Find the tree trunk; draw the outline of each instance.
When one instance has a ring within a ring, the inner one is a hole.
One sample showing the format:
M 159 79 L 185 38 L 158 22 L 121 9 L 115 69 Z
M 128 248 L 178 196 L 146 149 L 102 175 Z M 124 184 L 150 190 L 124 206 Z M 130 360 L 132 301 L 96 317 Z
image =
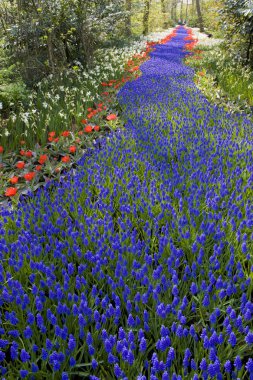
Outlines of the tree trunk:
M 0 4 L 0 18 L 2 26 L 3 29 L 5 34 L 7 35 L 7 28 L 8 28 L 7 26 L 9 21 L 8 18 L 9 18 L 8 16 L 8 12 L 6 8 L 6 4 Z M 2 7 L 3 5 L 3 9 Z
M 174 10 L 173 3 L 174 3 L 172 0 L 171 5 L 171 20 L 175 21 L 174 20 Z
M 82 64 L 89 66 L 87 67 L 91 67 L 93 66 L 94 56 L 94 47 L 95 49 L 94 40 L 92 34 L 88 25 L 87 24 L 87 18 L 86 9 L 83 5 L 83 0 L 78 0 L 77 15 L 77 37 L 79 54 L 79 58 Z
M 204 27 L 202 14 L 200 5 L 200 1 L 198 0 L 196 0 L 196 7 L 198 18 L 198 22 L 200 30 L 200 32 L 204 32 Z
M 52 32 L 49 32 L 47 38 L 48 55 L 49 60 L 49 64 L 51 71 L 54 75 L 55 72 L 54 59 L 53 49 L 52 36 Z
M 143 17 L 143 34 L 146 35 L 148 34 L 149 28 L 149 20 L 150 10 L 150 6 L 151 0 L 145 0 L 144 14 Z
M 189 0 L 187 0 L 186 9 L 186 24 L 188 20 L 188 10 L 189 4 Z
M 191 19 L 192 18 L 194 17 L 196 13 L 195 4 L 195 0 L 192 0 L 191 13 L 190 11 L 191 15 Z
M 83 25 L 81 37 L 81 42 L 84 55 L 84 61 L 88 67 L 92 67 L 93 66 L 94 54 L 94 43 L 93 38 L 89 31 L 88 31 L 84 25 Z
M 174 22 L 178 21 L 176 19 L 176 4 L 177 6 L 176 0 L 172 0 L 171 3 L 171 18 Z
M 65 52 L 66 62 L 69 63 L 71 62 L 71 55 L 70 50 L 68 46 L 67 38 L 65 36 L 63 39 L 64 50 Z
M 250 56 L 253 40 L 253 34 L 252 36 L 253 29 L 252 31 L 251 29 L 250 34 L 248 45 L 246 56 L 247 62 L 249 65 L 250 61 Z
M 183 22 L 183 0 L 181 0 L 180 11 L 180 20 L 182 24 Z
M 166 9 L 165 0 L 161 0 L 161 7 L 163 18 L 163 27 L 165 30 L 168 26 L 166 11 Z
M 126 0 L 125 4 L 126 12 L 127 10 L 126 25 L 126 34 L 129 38 L 131 35 L 131 16 L 132 4 L 132 0 Z

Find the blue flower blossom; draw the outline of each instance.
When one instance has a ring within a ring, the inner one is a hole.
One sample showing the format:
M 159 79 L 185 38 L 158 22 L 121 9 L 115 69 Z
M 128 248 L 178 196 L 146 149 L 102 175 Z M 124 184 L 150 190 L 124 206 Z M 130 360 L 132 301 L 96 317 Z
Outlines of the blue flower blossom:
M 28 370 L 20 370 L 20 375 L 21 379 L 24 379 L 28 376 L 29 372 Z
M 30 359 L 30 354 L 24 349 L 22 349 L 20 354 L 20 358 L 22 362 L 28 362 Z
M 67 380 L 87 355 L 92 380 L 105 377 L 104 368 L 118 379 L 145 379 L 179 380 L 185 377 L 210 379 L 234 378 L 239 371 L 247 371 L 249 378 L 253 378 L 253 364 L 247 353 L 253 345 L 252 321 L 253 305 L 250 296 L 252 261 L 250 254 L 253 212 L 251 199 L 247 195 L 253 185 L 252 167 L 252 122 L 246 114 L 232 114 L 209 103 L 193 82 L 194 71 L 182 61 L 189 54 L 185 50 L 187 30 L 179 26 L 169 41 L 156 45 L 148 60 L 141 67 L 142 75 L 137 79 L 126 83 L 118 93 L 118 100 L 123 111 L 125 122 L 125 130 L 116 130 L 106 137 L 96 141 L 97 149 L 85 149 L 84 155 L 76 167 L 57 182 L 49 184 L 25 201 L 21 200 L 16 211 L 4 211 L 0 219 L 1 284 L 0 311 L 0 347 L 1 375 L 8 379 L 8 371 L 15 367 L 20 377 L 43 378 L 42 368 L 47 369 L 49 379 L 53 376 Z M 177 369 L 183 372 L 183 376 L 173 373 Z M 228 344 L 229 350 L 222 349 Z

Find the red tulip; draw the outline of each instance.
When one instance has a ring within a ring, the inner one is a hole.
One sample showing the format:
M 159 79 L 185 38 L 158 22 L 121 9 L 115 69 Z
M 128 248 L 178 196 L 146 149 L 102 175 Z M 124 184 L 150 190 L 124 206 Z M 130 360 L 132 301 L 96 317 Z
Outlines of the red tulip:
M 33 154 L 32 151 L 27 151 L 25 154 L 25 155 L 27 158 L 31 158 Z
M 71 153 L 75 153 L 76 151 L 76 146 L 70 146 L 69 149 L 70 154 Z
M 68 155 L 63 157 L 62 157 L 61 161 L 65 163 L 69 162 L 70 161 L 70 157 Z
M 110 121 L 113 120 L 117 119 L 117 115 L 115 114 L 111 114 L 107 116 L 106 119 Z
M 45 163 L 45 162 L 48 158 L 47 155 L 41 155 L 38 161 L 41 165 Z
M 12 184 L 16 184 L 18 182 L 19 178 L 20 177 L 14 176 L 11 178 L 10 177 L 10 181 Z
M 7 188 L 4 195 L 10 197 L 10 196 L 14 196 L 17 192 L 17 188 L 13 187 L 8 187 L 10 188 Z
M 84 128 L 84 132 L 88 133 L 92 132 L 93 128 L 92 130 L 92 126 L 88 125 Z
M 26 173 L 24 176 L 24 177 L 26 181 L 30 181 L 35 177 L 36 173 L 34 172 L 28 172 L 30 173 Z
M 62 136 L 67 137 L 69 136 L 70 132 L 68 131 L 63 131 L 61 134 Z
M 16 163 L 16 167 L 19 169 L 23 169 L 25 166 L 25 162 L 21 161 L 19 161 Z

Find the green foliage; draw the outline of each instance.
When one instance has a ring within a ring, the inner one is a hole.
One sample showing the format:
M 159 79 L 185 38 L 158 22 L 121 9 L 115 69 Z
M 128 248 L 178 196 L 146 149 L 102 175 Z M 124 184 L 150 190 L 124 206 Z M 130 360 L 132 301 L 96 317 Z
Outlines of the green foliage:
M 161 4 L 157 3 L 151 2 L 151 10 L 150 14 L 149 25 L 150 31 L 155 31 L 163 29 L 165 23 L 167 27 L 172 27 L 174 26 L 174 22 L 170 17 L 169 8 L 164 9 L 168 11 L 164 13 L 162 13 Z
M 252 87 L 253 77 L 252 71 L 253 63 L 253 8 L 251 2 L 247 0 L 226 0 L 222 2 L 213 2 L 213 0 L 209 0 L 203 3 L 203 10 L 205 27 L 216 36 L 221 36 L 220 28 L 222 27 L 224 43 L 215 49 L 211 47 L 200 47 L 203 50 L 202 59 L 198 61 L 191 60 L 192 65 L 202 71 L 203 67 L 207 74 L 198 78 L 200 88 L 205 92 L 209 99 L 215 101 L 216 103 L 224 106 L 230 110 L 242 110 L 250 112 L 253 105 Z M 194 17 L 191 25 L 194 26 Z
M 232 52 L 225 52 L 224 43 L 216 47 L 199 45 L 198 48 L 202 50 L 200 61 L 193 58 L 188 59 L 191 66 L 200 71 L 197 71 L 196 76 L 197 83 L 206 96 L 212 101 L 232 112 L 242 111 L 252 113 L 253 101 L 253 72 L 247 67 L 238 65 L 231 53 Z
M 26 102 L 27 96 L 27 92 L 25 84 L 20 80 L 13 83 L 6 83 L 0 84 L 0 101 L 2 104 L 3 110 L 4 110 L 8 111 L 9 108 L 16 108 L 19 103 L 22 102 Z
M 201 6 L 203 20 L 205 29 L 206 31 L 210 32 L 217 37 L 220 37 L 221 29 L 221 22 L 219 12 L 222 7 L 222 3 L 221 0 L 206 0 L 201 3 L 202 8 Z M 187 25 L 191 27 L 199 27 L 198 22 L 198 17 L 195 8 L 194 4 L 188 6 L 188 16 Z M 185 7 L 184 8 L 183 15 L 186 12 Z
M 26 87 L 17 71 L 17 66 L 9 63 L 9 59 L 4 48 L 3 39 L 0 48 L 0 100 L 2 112 L 6 114 L 10 108 L 14 110 L 17 109 L 17 105 L 21 102 L 26 102 L 27 96 L 27 92 Z
M 221 22 L 219 12 L 222 7 L 222 3 L 221 0 L 209 0 L 204 2 L 203 3 L 203 15 L 205 28 L 213 34 L 220 35 Z
M 149 20 L 149 32 L 153 32 L 155 31 L 162 30 L 165 26 L 170 27 L 174 26 L 174 22 L 170 16 L 170 6 L 169 1 L 165 0 L 165 13 L 162 12 L 162 2 L 160 1 L 157 2 L 151 1 L 150 7 Z M 144 5 L 144 1 L 134 0 L 132 2 L 132 31 L 134 35 L 138 35 L 142 34 L 143 30 L 143 21 Z
M 247 64 L 253 67 L 253 10 L 252 1 L 248 0 L 225 0 L 223 5 L 224 5 L 220 12 L 222 17 L 223 27 L 226 34 L 226 44 L 225 49 L 230 51 L 235 58 L 242 64 Z
M 105 91 L 101 83 L 112 79 L 116 80 L 121 79 L 125 69 L 126 61 L 135 54 L 146 49 L 146 40 L 138 41 L 121 49 L 112 48 L 104 49 L 98 49 L 94 54 L 94 67 L 90 69 L 85 68 L 78 62 L 68 69 L 63 70 L 61 73 L 49 76 L 37 84 L 36 88 L 27 95 L 25 101 L 20 103 L 17 111 L 12 110 L 8 119 L 4 123 L 4 128 L 0 128 L 0 134 L 1 144 L 7 148 L 14 149 L 18 148 L 20 144 L 20 140 L 26 140 L 27 146 L 31 148 L 37 143 L 42 144 L 46 144 L 49 131 L 54 131 L 58 134 L 65 130 L 73 130 L 87 114 L 87 109 L 94 106 L 94 103 L 101 99 L 101 93 Z
M 188 20 L 187 25 L 187 26 L 191 27 L 195 28 L 193 27 L 198 27 L 198 19 L 197 15 L 193 14 L 195 15 L 191 15 Z
M 92 66 L 94 52 L 103 42 L 111 39 L 116 34 L 120 34 L 124 33 L 124 4 L 123 0 L 117 0 L 113 2 L 106 0 L 88 2 L 84 2 L 80 0 L 72 0 L 68 1 L 64 0 L 37 0 L 35 1 L 29 0 L 25 2 L 15 1 L 8 8 L 8 17 L 5 16 L 1 21 L 6 23 L 6 41 L 14 60 L 19 61 L 22 75 L 26 82 L 32 85 L 40 80 L 46 75 L 60 71 L 75 60 L 79 60 L 83 65 Z

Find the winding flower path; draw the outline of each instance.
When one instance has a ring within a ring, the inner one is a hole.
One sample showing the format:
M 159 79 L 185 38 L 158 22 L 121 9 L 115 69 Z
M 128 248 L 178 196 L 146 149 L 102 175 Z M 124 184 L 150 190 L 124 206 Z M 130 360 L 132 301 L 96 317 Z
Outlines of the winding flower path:
M 253 204 L 252 123 L 243 115 L 231 115 L 209 103 L 193 84 L 193 71 L 183 64 L 186 29 L 179 28 L 175 37 L 165 45 L 158 45 L 148 61 L 141 66 L 143 75 L 135 81 L 127 83 L 118 95 L 127 120 L 125 130 L 114 135 L 93 155 L 88 154 L 80 161 L 80 169 L 53 189 L 41 190 L 30 202 L 22 203 L 15 214 L 6 215 L 1 226 L 0 303 L 1 312 L 0 369 L 6 378 L 73 379 L 125 379 L 152 380 L 253 378 L 252 346 L 253 342 L 253 310 L 252 295 L 253 261 L 252 250 Z

